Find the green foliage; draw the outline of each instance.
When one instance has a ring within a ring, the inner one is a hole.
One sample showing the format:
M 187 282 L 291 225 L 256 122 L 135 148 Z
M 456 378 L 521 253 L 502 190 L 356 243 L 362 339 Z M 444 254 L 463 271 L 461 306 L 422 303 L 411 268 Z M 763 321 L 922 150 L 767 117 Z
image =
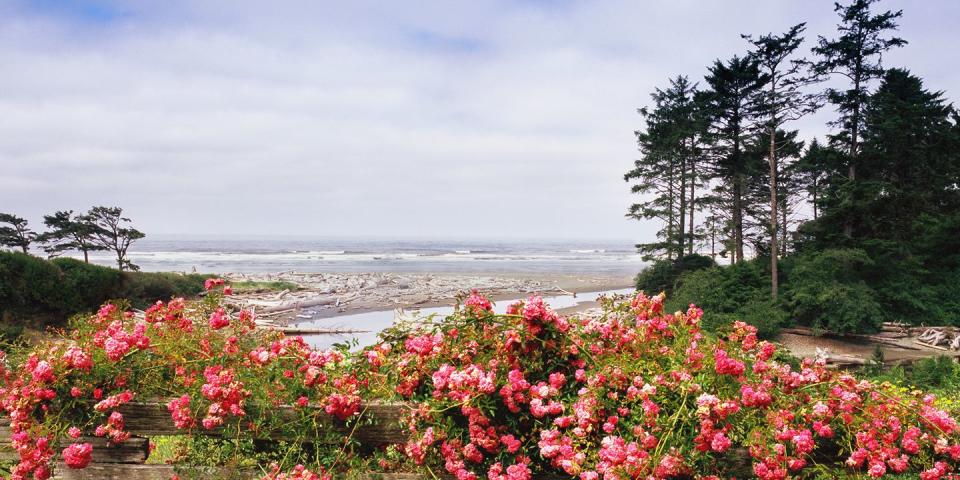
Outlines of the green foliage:
M 694 303 L 708 311 L 720 313 L 737 313 L 742 306 L 756 299 L 767 297 L 764 268 L 758 262 L 744 262 L 732 266 L 711 268 L 689 273 L 681 277 L 668 306 L 684 306 Z
M 293 291 L 298 289 L 299 287 L 296 283 L 284 281 L 255 281 L 247 280 L 244 281 L 230 283 L 234 293 L 255 292 L 264 292 L 289 290 Z
M 832 249 L 820 252 L 805 254 L 793 259 L 793 264 L 789 274 L 788 287 L 785 292 L 786 304 L 794 319 L 809 326 L 835 332 L 875 331 L 887 317 L 879 301 L 876 291 L 864 281 L 865 276 L 874 264 L 865 251 L 856 249 Z
M 127 252 L 131 244 L 135 241 L 145 237 L 144 233 L 127 225 L 131 223 L 130 219 L 122 216 L 124 209 L 117 207 L 110 207 L 98 206 L 92 208 L 84 217 L 84 222 L 90 224 L 93 243 L 102 249 L 110 251 L 116 254 L 118 267 L 121 271 L 125 269 L 136 271 L 140 269 L 127 258 Z
M 960 363 L 948 356 L 942 355 L 940 356 L 920 359 L 908 366 L 897 366 L 881 372 L 867 372 L 871 378 L 881 381 L 886 381 L 909 388 L 938 391 L 942 392 L 947 391 L 954 392 L 960 388 Z
M 61 313 L 71 314 L 93 309 L 102 304 L 104 300 L 118 296 L 117 288 L 121 279 L 121 273 L 116 270 L 86 263 L 72 258 L 59 258 L 49 261 L 62 272 L 63 276 L 62 292 L 71 297 L 69 302 Z
M 17 326 L 28 320 L 39 325 L 62 325 L 69 315 L 93 311 L 107 300 L 117 298 L 128 298 L 135 307 L 142 308 L 158 300 L 166 300 L 175 296 L 192 296 L 202 292 L 205 275 L 182 275 L 170 273 L 123 272 L 111 268 L 88 264 L 71 258 L 59 258 L 49 261 L 21 253 L 0 252 L 0 319 Z
M 913 386 L 924 389 L 956 388 L 960 386 L 960 365 L 952 358 L 948 356 L 939 356 L 935 358 L 924 358 L 912 365 L 908 372 L 907 378 L 909 383 Z
M 716 266 L 715 262 L 709 257 L 696 254 L 684 256 L 677 260 L 660 260 L 647 267 L 636 276 L 635 281 L 637 289 L 647 292 L 652 295 L 662 292 L 672 293 L 677 280 L 682 274 Z
M 61 287 L 63 275 L 57 266 L 49 262 L 18 252 L 0 252 L 0 317 L 4 317 L 14 311 L 29 313 L 37 311 L 49 311 L 62 314 L 61 307 L 64 303 L 63 294 Z
M 738 319 L 750 324 L 756 327 L 758 336 L 762 338 L 772 338 L 785 326 L 790 324 L 791 320 L 788 314 L 777 304 L 773 302 L 768 298 L 758 298 L 746 304 L 742 308 Z
M 757 327 L 759 336 L 767 338 L 772 337 L 781 328 L 790 323 L 789 315 L 777 304 L 770 302 L 766 276 L 768 273 L 759 261 L 747 261 L 732 266 L 707 268 L 689 272 L 680 276 L 672 299 L 668 300 L 667 308 L 671 311 L 684 309 L 690 304 L 695 304 L 706 310 L 703 319 L 705 328 L 711 331 L 715 331 L 737 320 L 741 320 Z
M 20 325 L 11 325 L 0 323 L 0 349 L 6 350 L 6 347 L 10 345 L 14 345 L 22 343 L 21 337 L 24 331 L 24 327 Z
M 28 227 L 28 221 L 25 219 L 12 214 L 4 213 L 0 213 L 0 224 L 7 224 L 0 227 L 0 246 L 20 249 L 24 253 L 28 253 L 29 245 L 36 239 L 37 234 Z
M 110 298 L 123 298 L 130 299 L 132 305 L 137 308 L 143 308 L 159 300 L 166 300 L 176 296 L 195 296 L 204 290 L 204 282 L 208 275 L 198 274 L 184 275 L 166 272 L 123 272 L 120 284 L 120 294 Z

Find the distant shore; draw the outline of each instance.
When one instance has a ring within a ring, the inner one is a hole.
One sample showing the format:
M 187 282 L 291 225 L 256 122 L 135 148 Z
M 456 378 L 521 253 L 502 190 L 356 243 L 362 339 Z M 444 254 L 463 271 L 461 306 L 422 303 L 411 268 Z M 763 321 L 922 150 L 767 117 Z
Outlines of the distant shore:
M 283 325 L 346 314 L 383 310 L 422 308 L 452 305 L 458 296 L 475 289 L 483 293 L 496 302 L 525 298 L 533 294 L 548 296 L 625 289 L 633 286 L 632 277 L 621 274 L 584 273 L 476 273 L 462 274 L 446 272 L 438 273 L 403 273 L 387 272 L 365 273 L 312 273 L 291 271 L 275 273 L 240 273 L 224 275 L 230 282 L 284 282 L 297 285 L 297 290 L 250 292 L 237 295 L 231 301 L 241 306 L 251 306 L 257 309 L 263 322 L 278 325 Z

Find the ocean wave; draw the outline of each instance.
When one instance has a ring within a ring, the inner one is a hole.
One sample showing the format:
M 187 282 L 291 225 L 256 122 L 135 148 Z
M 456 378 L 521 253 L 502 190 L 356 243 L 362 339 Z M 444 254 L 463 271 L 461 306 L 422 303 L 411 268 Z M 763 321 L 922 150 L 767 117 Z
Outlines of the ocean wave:
M 294 270 L 303 271 L 476 271 L 484 272 L 505 271 L 550 271 L 554 269 L 565 271 L 636 271 L 643 263 L 639 255 L 627 245 L 611 245 L 605 248 L 581 248 L 577 245 L 493 242 L 488 245 L 482 244 L 398 241 L 381 243 L 359 241 L 351 248 L 347 243 L 317 244 L 285 242 L 204 242 L 171 242 L 151 244 L 145 241 L 134 246 L 141 249 L 129 252 L 131 261 L 147 271 L 179 271 L 230 272 L 256 271 L 261 272 Z M 116 261 L 105 251 L 90 255 L 93 262 L 108 265 Z

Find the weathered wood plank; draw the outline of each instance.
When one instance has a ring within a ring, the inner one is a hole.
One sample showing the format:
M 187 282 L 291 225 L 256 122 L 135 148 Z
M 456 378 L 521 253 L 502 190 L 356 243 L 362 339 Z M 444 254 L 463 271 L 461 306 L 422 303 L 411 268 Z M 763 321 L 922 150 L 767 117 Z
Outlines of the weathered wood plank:
M 363 417 L 361 422 L 353 433 L 355 438 L 364 443 L 375 445 L 406 442 L 408 432 L 401 426 L 401 419 L 406 408 L 404 404 L 394 403 L 378 403 L 374 402 L 362 406 L 360 411 Z M 164 401 L 147 401 L 143 402 L 132 402 L 121 407 L 127 431 L 138 437 L 149 437 L 163 435 L 182 435 L 186 434 L 220 436 L 227 435 L 221 430 L 206 430 L 199 428 L 189 432 L 178 429 L 174 426 Z M 348 433 L 343 423 L 324 414 L 322 424 L 337 431 Z M 275 413 L 282 418 L 297 419 L 297 414 L 292 407 L 279 407 Z M 5 418 L 0 423 L 0 443 L 9 443 L 10 431 Z
M 91 464 L 87 468 L 79 470 L 71 470 L 62 464 L 58 464 L 53 478 L 57 480 L 168 480 L 177 473 L 181 480 L 188 480 L 192 479 L 201 480 L 251 480 L 261 477 L 256 471 L 238 471 L 230 469 L 214 467 L 196 468 L 180 468 L 170 465 L 127 465 Z M 429 480 L 427 476 L 416 473 L 369 473 L 360 477 L 364 480 Z
M 110 464 L 92 464 L 83 469 L 75 470 L 67 468 L 63 463 L 56 465 L 53 478 L 61 480 L 95 480 L 99 479 L 108 480 L 169 480 L 176 473 L 174 467 L 170 465 L 132 465 Z
M 362 420 L 353 433 L 355 438 L 364 444 L 377 445 L 389 443 L 402 443 L 406 441 L 408 434 L 401 424 L 401 418 L 405 409 L 404 404 L 388 403 L 371 403 L 361 406 Z M 137 402 L 122 406 L 120 410 L 124 415 L 127 430 L 138 436 L 182 435 L 188 432 L 177 429 L 173 424 L 165 402 Z M 335 430 L 348 433 L 342 423 L 323 414 L 323 425 Z M 280 407 L 277 411 L 277 416 L 295 419 L 297 415 L 292 407 Z M 207 431 L 199 428 L 189 433 L 203 435 L 225 435 L 221 430 Z
M 106 438 L 94 437 L 81 437 L 75 440 L 69 439 L 61 440 L 54 449 L 58 457 L 63 448 L 75 442 L 93 444 L 92 461 L 96 463 L 131 464 L 141 464 L 145 462 L 149 453 L 149 439 L 140 437 L 132 437 L 119 445 L 112 445 Z M 0 460 L 9 461 L 16 461 L 20 458 L 11 445 L 8 436 L 0 441 Z

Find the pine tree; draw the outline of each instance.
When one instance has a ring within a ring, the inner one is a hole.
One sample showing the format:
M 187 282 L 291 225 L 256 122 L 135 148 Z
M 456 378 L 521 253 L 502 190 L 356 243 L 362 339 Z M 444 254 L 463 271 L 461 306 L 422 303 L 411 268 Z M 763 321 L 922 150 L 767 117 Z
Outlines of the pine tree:
M 44 249 L 50 256 L 55 256 L 65 251 L 75 250 L 83 252 L 85 262 L 89 264 L 89 251 L 104 250 L 102 246 L 95 242 L 95 235 L 96 228 L 89 217 L 85 215 L 74 215 L 72 211 L 58 211 L 53 214 L 44 216 L 44 222 L 49 230 L 38 237 L 38 241 L 45 244 Z
M 12 248 L 20 248 L 24 254 L 28 254 L 30 245 L 35 240 L 37 235 L 28 226 L 28 221 L 13 214 L 0 213 L 0 223 L 8 224 L 10 226 L 0 226 L 0 246 L 4 246 Z
M 767 133 L 769 176 L 769 202 L 770 210 L 769 225 L 771 281 L 771 297 L 776 300 L 778 292 L 778 242 L 780 233 L 777 228 L 781 221 L 777 210 L 781 202 L 778 199 L 778 156 L 777 133 L 781 126 L 816 110 L 818 106 L 815 96 L 803 92 L 802 88 L 810 81 L 801 74 L 801 67 L 806 63 L 802 60 L 791 58 L 803 42 L 802 34 L 806 25 L 802 23 L 793 26 L 783 35 L 766 34 L 757 38 L 747 35 L 742 36 L 754 46 L 749 56 L 758 62 L 760 70 L 767 79 L 765 89 L 757 91 L 764 127 Z
M 819 37 L 818 45 L 812 51 L 820 58 L 810 65 L 813 73 L 822 78 L 838 75 L 845 77 L 849 82 L 849 88 L 842 90 L 831 88 L 826 90 L 827 99 L 836 106 L 841 117 L 832 124 L 841 128 L 840 132 L 831 138 L 835 142 L 845 145 L 847 154 L 847 187 L 842 190 L 850 197 L 843 202 L 853 207 L 844 213 L 844 233 L 848 238 L 854 235 L 854 220 L 858 203 L 858 187 L 856 183 L 860 166 L 860 138 L 863 121 L 863 108 L 869 97 L 868 87 L 870 82 L 881 77 L 884 71 L 881 61 L 882 54 L 892 48 L 906 45 L 906 41 L 897 37 L 887 37 L 887 32 L 897 30 L 897 21 L 902 15 L 902 11 L 872 14 L 871 6 L 879 0 L 854 0 L 848 7 L 836 3 L 835 8 L 841 19 L 838 29 L 840 36 L 834 39 Z
M 960 205 L 960 140 L 954 130 L 956 126 L 951 120 L 955 113 L 953 107 L 946 103 L 941 92 L 931 92 L 925 89 L 921 79 L 902 69 L 891 69 L 886 73 L 880 86 L 867 103 L 864 113 L 863 158 L 870 166 L 862 175 L 863 191 L 867 214 L 862 225 L 864 235 L 869 238 L 889 239 L 905 246 L 912 246 L 915 239 L 925 236 L 926 220 L 954 213 Z
M 139 270 L 138 266 L 132 263 L 127 257 L 127 251 L 133 242 L 145 236 L 142 232 L 131 227 L 123 226 L 131 222 L 130 218 L 122 217 L 123 208 L 98 206 L 91 209 L 85 216 L 94 227 L 93 234 L 95 238 L 95 242 L 100 248 L 114 252 L 117 257 L 118 269 L 122 271 L 125 267 L 134 270 Z
M 710 129 L 714 140 L 714 159 L 711 166 L 711 176 L 719 180 L 721 187 L 717 192 L 728 199 L 732 236 L 732 263 L 744 261 L 745 223 L 747 185 L 750 169 L 744 152 L 745 144 L 756 128 L 755 120 L 758 113 L 757 92 L 765 85 L 765 78 L 761 76 L 757 62 L 753 59 L 735 56 L 726 62 L 715 61 L 705 79 L 710 88 L 706 93 L 711 119 Z
M 693 232 L 694 222 L 693 218 L 698 207 L 696 186 L 702 184 L 702 173 L 699 169 L 705 149 L 706 125 L 704 109 L 695 85 L 685 75 L 671 79 L 668 89 L 658 89 L 651 95 L 654 102 L 653 109 L 639 109 L 646 122 L 646 129 L 635 132 L 642 157 L 634 162 L 634 168 L 625 174 L 624 179 L 634 183 L 631 188 L 633 193 L 644 195 L 653 194 L 653 198 L 634 204 L 629 208 L 627 216 L 636 219 L 660 219 L 665 225 L 657 234 L 658 241 L 636 246 L 646 259 L 666 258 L 679 259 L 685 252 L 692 252 L 695 239 Z
M 624 181 L 635 182 L 631 187 L 632 193 L 642 195 L 653 197 L 629 206 L 627 217 L 639 220 L 657 219 L 663 222 L 664 226 L 657 233 L 657 241 L 636 245 L 645 260 L 661 258 L 673 259 L 676 252 L 677 235 L 678 171 L 677 158 L 665 140 L 669 127 L 663 118 L 666 107 L 661 98 L 654 96 L 655 107 L 651 110 L 644 108 L 638 110 L 646 122 L 646 129 L 635 132 L 641 157 L 634 162 L 634 168 L 624 175 Z
M 809 146 L 793 167 L 793 170 L 799 185 L 808 195 L 812 211 L 813 220 L 818 220 L 819 212 L 822 207 L 822 199 L 824 187 L 832 171 L 839 162 L 839 152 L 828 146 L 821 145 L 816 138 L 811 141 Z

